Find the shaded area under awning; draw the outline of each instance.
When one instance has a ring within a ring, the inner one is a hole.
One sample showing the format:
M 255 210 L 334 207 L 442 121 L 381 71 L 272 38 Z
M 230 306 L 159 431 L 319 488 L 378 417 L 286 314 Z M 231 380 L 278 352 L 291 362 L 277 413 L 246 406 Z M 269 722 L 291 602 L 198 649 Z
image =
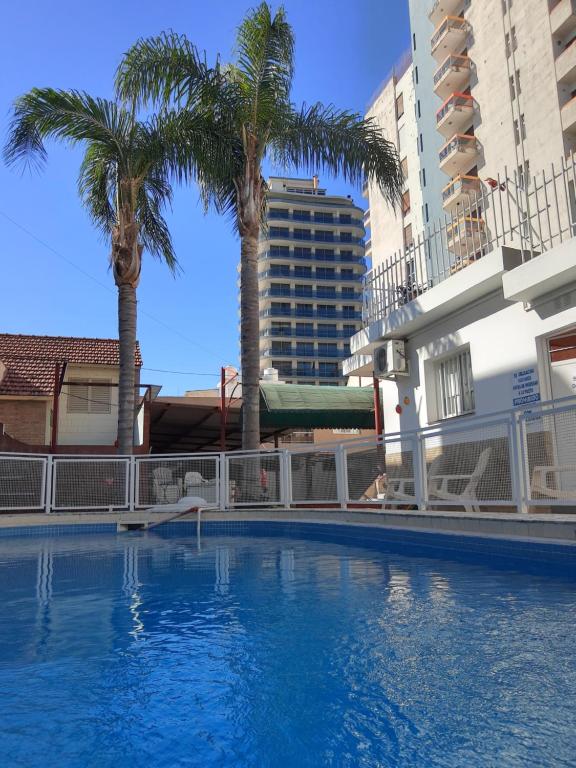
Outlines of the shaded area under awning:
M 337 387 L 262 383 L 261 388 L 261 441 L 266 442 L 291 429 L 358 428 L 372 429 L 374 425 L 374 411 L 373 392 L 371 388 Z M 191 453 L 220 450 L 221 403 L 219 397 L 203 396 L 199 397 L 158 397 L 151 402 L 150 444 L 152 453 Z M 234 450 L 241 448 L 242 419 L 241 414 L 242 399 L 236 399 L 231 403 L 227 403 L 226 434 L 226 450 Z
M 374 428 L 374 397 L 372 388 L 277 384 L 264 383 L 260 385 L 261 399 L 261 428 L 303 428 L 316 429 L 331 428 L 359 428 L 370 429 Z

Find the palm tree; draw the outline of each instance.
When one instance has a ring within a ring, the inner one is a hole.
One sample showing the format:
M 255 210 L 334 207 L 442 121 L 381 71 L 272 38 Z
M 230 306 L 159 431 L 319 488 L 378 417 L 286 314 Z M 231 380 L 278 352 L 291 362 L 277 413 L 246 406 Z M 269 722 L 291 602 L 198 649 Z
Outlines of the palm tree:
M 268 158 L 274 163 L 312 172 L 323 170 L 357 184 L 366 179 L 379 185 L 388 200 L 394 205 L 400 196 L 402 175 L 395 147 L 385 140 L 374 123 L 357 114 L 320 104 L 295 106 L 290 98 L 294 72 L 294 35 L 282 7 L 273 15 L 267 2 L 263 2 L 246 16 L 237 33 L 237 58 L 234 64 L 223 66 L 218 62 L 208 75 L 194 47 L 185 37 L 170 33 L 139 41 L 128 51 L 117 73 L 117 86 L 121 97 L 175 106 L 190 114 L 202 113 L 210 117 L 229 141 L 228 168 L 216 167 L 202 179 L 204 201 L 215 203 L 217 210 L 232 212 L 241 241 L 241 357 L 243 400 L 243 449 L 256 449 L 259 445 L 259 321 L 257 268 L 259 235 L 266 201 L 266 186 L 262 173 L 263 162 Z
M 92 97 L 85 92 L 35 88 L 16 100 L 4 156 L 7 163 L 43 164 L 47 155 L 44 141 L 49 138 L 71 145 L 81 144 L 85 149 L 78 180 L 79 195 L 93 222 L 111 243 L 110 261 L 118 293 L 119 374 L 118 451 L 122 454 L 132 453 L 135 404 L 136 290 L 139 282 L 144 249 L 163 260 L 173 273 L 178 267 L 167 223 L 161 213 L 172 198 L 171 175 L 190 177 L 195 167 L 195 158 L 203 158 L 212 165 L 218 166 L 209 153 L 215 146 L 214 137 L 202 129 L 200 117 L 185 116 L 185 121 L 177 115 L 168 113 L 142 121 L 137 120 L 134 106 L 130 109 L 116 102 Z M 187 138 L 183 141 L 180 132 L 184 121 Z

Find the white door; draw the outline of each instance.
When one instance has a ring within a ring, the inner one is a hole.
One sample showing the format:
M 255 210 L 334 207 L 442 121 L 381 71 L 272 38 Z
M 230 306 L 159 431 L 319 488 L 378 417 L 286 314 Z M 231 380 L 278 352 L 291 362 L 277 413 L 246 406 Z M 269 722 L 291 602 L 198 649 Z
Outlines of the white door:
M 552 397 L 556 400 L 572 396 L 576 398 L 576 330 L 563 335 L 549 339 L 548 344 Z M 576 406 L 554 416 L 555 448 L 556 454 L 555 463 L 561 466 L 576 466 Z M 564 491 L 574 489 L 576 495 L 576 471 L 565 471 L 558 473 L 557 479 L 558 487 Z

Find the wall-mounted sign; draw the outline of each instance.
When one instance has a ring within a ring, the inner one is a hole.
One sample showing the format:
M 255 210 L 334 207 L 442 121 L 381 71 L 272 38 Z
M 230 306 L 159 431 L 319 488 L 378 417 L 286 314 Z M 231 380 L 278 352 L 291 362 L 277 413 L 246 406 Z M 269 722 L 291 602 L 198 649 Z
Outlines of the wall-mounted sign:
M 540 401 L 540 389 L 537 371 L 532 367 L 517 371 L 512 374 L 512 392 L 513 390 L 512 400 L 513 406 L 520 406 Z

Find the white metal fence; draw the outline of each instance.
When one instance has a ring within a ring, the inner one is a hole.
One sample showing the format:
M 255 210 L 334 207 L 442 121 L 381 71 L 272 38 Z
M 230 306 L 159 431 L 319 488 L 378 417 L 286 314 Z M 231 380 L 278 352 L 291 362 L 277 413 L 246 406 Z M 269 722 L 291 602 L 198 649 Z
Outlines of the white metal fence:
M 554 509 L 576 512 L 576 398 L 567 398 L 482 417 L 470 417 L 400 434 L 385 435 L 381 440 L 352 440 L 334 445 L 318 445 L 290 450 L 202 454 L 153 455 L 125 457 L 54 456 L 0 453 L 0 511 L 35 511 L 132 510 L 172 504 L 185 496 L 203 497 L 207 507 L 218 509 L 261 507 L 335 506 L 370 509 L 430 509 L 462 508 L 471 512 L 493 509 L 526 511 Z
M 390 314 L 500 246 L 514 247 L 519 250 L 524 261 L 532 259 L 555 246 L 576 236 L 576 157 L 572 155 L 537 175 L 505 171 L 502 175 L 483 184 L 477 177 L 458 176 L 444 189 L 445 216 L 428 227 L 401 250 L 390 254 L 365 276 L 363 318 L 366 324 L 384 319 Z M 459 145 L 449 144 L 443 150 L 448 157 L 467 150 Z

